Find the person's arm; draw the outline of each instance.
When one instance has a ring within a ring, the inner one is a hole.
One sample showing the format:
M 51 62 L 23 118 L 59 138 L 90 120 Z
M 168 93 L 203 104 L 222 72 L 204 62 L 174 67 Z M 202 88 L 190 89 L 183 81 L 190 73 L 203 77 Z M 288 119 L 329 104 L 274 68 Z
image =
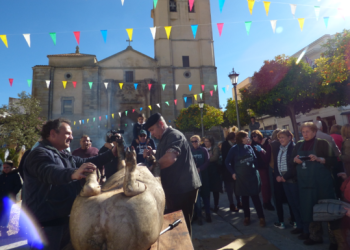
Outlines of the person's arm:
M 342 147 L 343 147 L 342 149 L 342 153 L 339 157 L 341 161 L 345 163 L 349 163 L 350 161 L 350 139 L 346 139 L 348 140 L 345 140 Z
M 335 157 L 334 153 L 329 143 L 325 140 L 318 140 L 317 144 L 318 143 L 316 151 L 317 157 L 316 161 L 317 161 L 323 164 L 330 169 L 337 164 L 337 157 Z
M 212 156 L 210 158 L 210 162 L 214 162 L 218 161 L 219 157 L 219 148 L 215 146 L 212 146 Z
M 183 140 L 181 136 L 174 134 L 169 134 L 167 139 L 166 148 L 166 152 L 158 161 L 159 164 L 161 169 L 163 169 L 171 166 L 175 163 L 177 159 L 181 154 L 181 149 L 183 145 Z
M 269 144 L 266 144 L 262 145 L 262 147 L 265 151 L 265 153 L 261 151 L 262 152 L 259 152 L 261 156 L 262 160 L 265 164 L 269 164 L 270 163 L 271 155 L 271 146 Z
M 333 152 L 336 157 L 338 157 L 341 153 L 333 138 L 331 138 L 332 140 L 332 144 L 331 142 Z
M 113 160 L 115 156 L 114 155 L 112 151 L 112 150 L 107 150 L 106 152 L 102 153 L 97 156 L 92 157 L 88 158 L 82 158 L 75 156 L 71 156 L 75 159 L 77 167 L 78 168 L 84 163 L 90 162 L 97 166 L 101 166 Z M 116 149 L 112 149 L 114 150 Z
M 235 174 L 234 161 L 235 163 L 235 152 L 236 150 L 233 146 L 229 151 L 226 158 L 225 163 L 226 168 L 228 169 L 231 174 L 231 175 Z
M 277 157 L 277 162 L 274 162 L 274 178 L 279 177 L 277 176 L 281 176 L 278 166 L 279 162 L 278 159 L 279 149 L 276 153 L 277 155 L 276 159 Z
M 22 185 L 20 177 L 18 174 L 16 174 L 14 180 L 15 184 L 14 182 L 14 187 L 12 191 L 13 194 L 16 195 L 17 195 L 17 194 L 20 190 L 22 187 Z
M 201 147 L 202 154 L 204 157 L 204 162 L 201 166 L 197 167 L 202 171 L 206 169 L 209 165 L 210 161 L 209 163 L 209 154 L 207 150 L 205 148 Z

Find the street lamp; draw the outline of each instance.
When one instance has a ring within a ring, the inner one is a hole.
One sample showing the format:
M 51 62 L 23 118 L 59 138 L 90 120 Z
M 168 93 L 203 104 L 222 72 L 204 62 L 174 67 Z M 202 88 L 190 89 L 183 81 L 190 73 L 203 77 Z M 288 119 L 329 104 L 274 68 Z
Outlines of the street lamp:
M 228 75 L 234 88 L 235 94 L 236 109 L 237 117 L 237 121 L 238 129 L 241 130 L 239 116 L 238 103 L 237 96 L 237 92 L 236 88 L 238 80 L 238 78 L 239 74 L 234 71 L 234 69 L 232 69 L 232 72 Z
M 204 137 L 204 133 L 203 122 L 203 113 L 204 103 L 203 101 L 199 101 L 198 103 L 201 113 L 201 124 L 202 134 L 202 138 Z

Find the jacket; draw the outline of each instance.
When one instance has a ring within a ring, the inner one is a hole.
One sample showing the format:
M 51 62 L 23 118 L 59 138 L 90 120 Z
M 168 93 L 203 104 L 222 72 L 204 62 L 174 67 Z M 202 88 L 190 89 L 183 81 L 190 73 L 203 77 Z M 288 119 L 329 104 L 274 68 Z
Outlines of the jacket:
M 268 170 L 269 168 L 270 161 L 271 157 L 271 147 L 267 141 L 262 145 L 258 143 L 253 141 L 251 145 L 257 158 L 257 165 L 256 167 L 260 170 L 264 170 L 262 169 Z M 266 152 L 267 153 L 259 152 L 257 151 L 255 147 L 256 145 L 260 145 Z
M 134 122 L 133 129 L 133 139 L 137 139 L 139 134 L 140 130 L 145 130 L 147 134 L 147 138 L 150 138 L 150 132 L 146 129 L 145 128 L 145 123 L 141 124 L 140 125 L 137 121 L 135 124 Z
M 16 170 L 12 170 L 11 172 L 7 174 L 3 172 L 0 176 L 0 196 L 1 200 L 0 202 L 2 202 L 2 198 L 8 196 L 16 196 L 16 195 L 20 190 L 22 187 L 22 185 L 20 177 L 18 173 L 18 172 L 17 168 Z
M 350 138 L 348 138 L 344 140 L 342 146 L 342 151 L 340 157 L 339 155 L 339 159 L 343 162 L 344 169 L 348 177 L 349 175 L 350 177 Z
M 281 176 L 287 181 L 288 180 L 295 182 L 296 180 L 296 170 L 293 163 L 294 159 L 292 155 L 293 153 L 294 146 L 295 146 L 293 142 L 291 142 L 288 147 L 287 152 L 287 172 L 282 176 L 279 171 L 278 168 L 278 156 L 280 149 L 280 147 L 276 148 L 277 147 L 271 147 L 273 148 L 273 152 L 272 152 L 274 160 L 274 177 Z
M 79 181 L 72 181 L 71 176 L 83 163 L 90 162 L 96 165 L 103 165 L 114 157 L 113 153 L 109 150 L 103 154 L 93 157 L 84 159 L 76 156 L 72 156 L 67 150 L 59 151 L 51 145 L 49 141 L 43 140 L 38 146 L 30 152 L 25 161 L 23 169 L 25 180 L 24 184 L 25 192 L 24 201 L 30 211 L 42 226 L 56 226 L 66 223 L 72 207 L 74 200 L 81 190 L 81 186 Z
M 229 152 L 232 147 L 230 143 L 229 142 L 225 140 L 222 144 L 221 150 L 222 158 L 222 163 L 223 161 L 221 168 L 222 177 L 223 181 L 228 182 L 232 182 L 234 181 L 232 177 L 232 175 L 228 169 L 225 164 L 226 159 Z

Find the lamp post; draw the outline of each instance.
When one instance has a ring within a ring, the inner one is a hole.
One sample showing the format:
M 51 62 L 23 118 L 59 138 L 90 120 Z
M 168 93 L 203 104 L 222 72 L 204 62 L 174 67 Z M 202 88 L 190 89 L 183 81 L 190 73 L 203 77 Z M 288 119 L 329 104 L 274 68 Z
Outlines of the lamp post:
M 234 88 L 235 95 L 236 109 L 237 117 L 237 121 L 238 129 L 241 130 L 239 116 L 238 103 L 237 96 L 237 92 L 236 88 L 238 80 L 238 78 L 239 74 L 234 71 L 234 69 L 232 69 L 232 72 L 228 75 Z
M 204 103 L 203 101 L 199 101 L 198 103 L 201 113 L 201 124 L 202 134 L 202 138 L 204 137 L 204 133 L 203 122 L 203 113 Z

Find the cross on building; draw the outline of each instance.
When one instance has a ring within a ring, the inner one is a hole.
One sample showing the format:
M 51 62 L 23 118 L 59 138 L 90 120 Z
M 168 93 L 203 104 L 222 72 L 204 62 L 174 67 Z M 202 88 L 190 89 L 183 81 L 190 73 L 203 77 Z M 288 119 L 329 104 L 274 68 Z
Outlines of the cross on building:
M 129 42 L 129 46 L 131 46 L 130 43 L 134 41 L 129 39 L 125 41 Z

